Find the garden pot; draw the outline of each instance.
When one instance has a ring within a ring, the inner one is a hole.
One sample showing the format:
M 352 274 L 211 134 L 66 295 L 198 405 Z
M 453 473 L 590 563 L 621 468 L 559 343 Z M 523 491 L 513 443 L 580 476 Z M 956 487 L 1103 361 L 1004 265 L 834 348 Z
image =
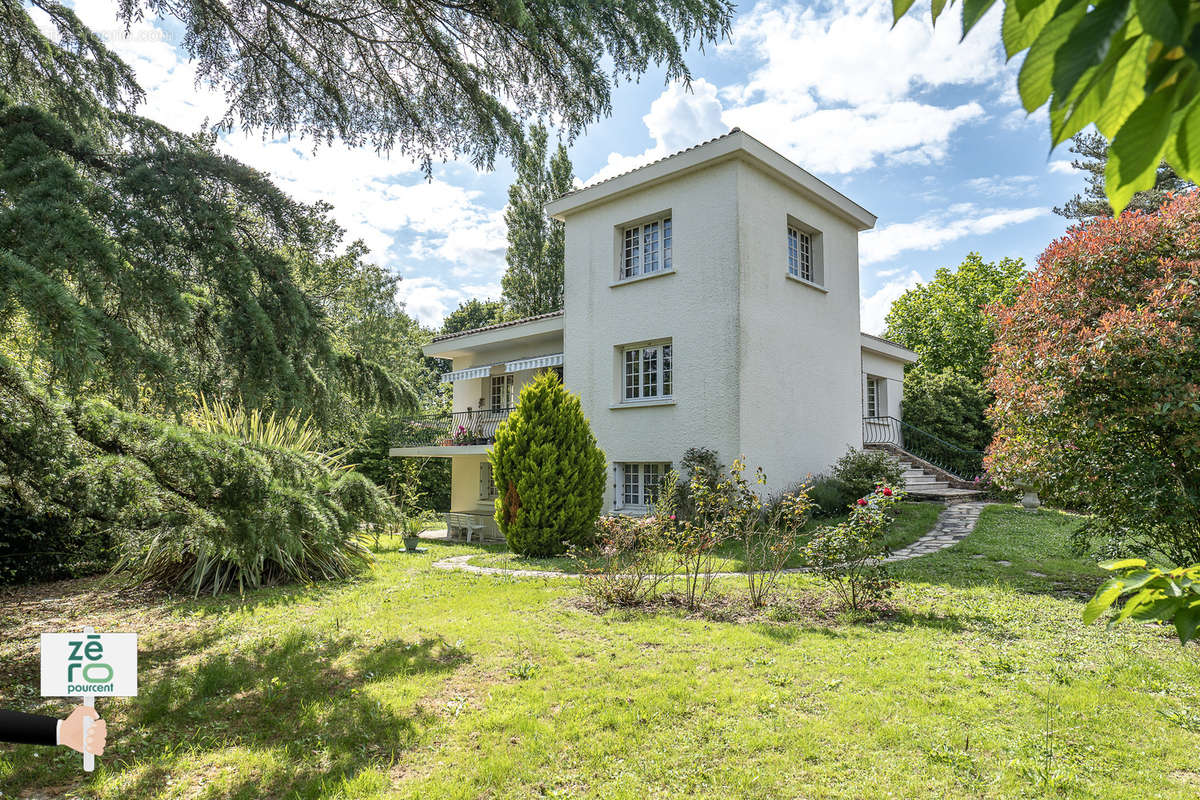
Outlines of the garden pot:
M 1035 511 L 1039 508 L 1041 503 L 1036 491 L 1030 489 L 1026 489 L 1021 500 L 1021 504 L 1024 509 L 1028 511 Z
M 406 536 L 403 537 L 406 552 L 421 552 L 421 548 L 419 546 L 421 541 L 419 536 Z

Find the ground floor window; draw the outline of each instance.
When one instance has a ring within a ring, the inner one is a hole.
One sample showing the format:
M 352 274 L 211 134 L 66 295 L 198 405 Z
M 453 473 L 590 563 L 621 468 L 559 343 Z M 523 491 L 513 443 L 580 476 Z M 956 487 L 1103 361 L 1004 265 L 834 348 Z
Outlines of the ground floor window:
M 616 500 L 617 507 L 629 510 L 647 510 L 657 502 L 661 481 L 670 469 L 670 463 L 617 463 L 616 468 L 617 485 Z
M 480 465 L 480 499 L 495 499 L 498 495 L 497 487 L 494 482 L 492 466 L 487 460 Z

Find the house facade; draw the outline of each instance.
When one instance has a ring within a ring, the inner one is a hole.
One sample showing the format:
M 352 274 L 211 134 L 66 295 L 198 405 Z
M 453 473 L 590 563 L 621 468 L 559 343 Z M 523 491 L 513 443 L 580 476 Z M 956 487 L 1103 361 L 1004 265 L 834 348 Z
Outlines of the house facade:
M 453 362 L 443 380 L 454 384 L 453 420 L 430 420 L 437 441 L 401 441 L 391 454 L 453 458 L 452 509 L 490 515 L 493 493 L 486 458 L 491 433 L 512 407 L 521 387 L 543 369 L 558 369 L 566 387 L 577 394 L 610 467 L 605 509 L 640 514 L 654 501 L 657 480 L 692 447 L 711 447 L 725 463 L 740 455 L 766 472 L 770 491 L 826 469 L 850 447 L 862 446 L 864 417 L 899 417 L 904 366 L 917 356 L 899 345 L 859 332 L 858 233 L 874 226 L 875 216 L 745 133 L 735 129 L 728 134 L 620 176 L 574 191 L 550 203 L 546 211 L 566 224 L 565 299 L 563 312 L 436 338 L 424 352 Z

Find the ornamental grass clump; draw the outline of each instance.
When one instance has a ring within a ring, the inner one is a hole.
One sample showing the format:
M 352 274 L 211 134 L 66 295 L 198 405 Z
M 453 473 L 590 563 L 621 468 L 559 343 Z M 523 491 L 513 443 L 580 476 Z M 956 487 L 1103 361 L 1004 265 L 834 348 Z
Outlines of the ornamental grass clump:
M 577 396 L 568 392 L 553 372 L 544 372 L 522 390 L 512 414 L 497 427 L 494 445 L 489 455 L 498 492 L 495 504 L 495 519 L 511 551 L 525 556 L 544 557 L 563 554 L 569 545 L 585 545 L 592 535 L 602 507 L 606 473 L 604 452 L 597 446 Z
M 855 611 L 868 610 L 890 595 L 892 583 L 882 563 L 887 554 L 886 534 L 893 517 L 893 510 L 902 493 L 890 486 L 880 485 L 870 494 L 851 504 L 849 517 L 845 522 L 818 529 L 805 548 L 806 558 L 812 569 L 828 581 L 845 609 Z

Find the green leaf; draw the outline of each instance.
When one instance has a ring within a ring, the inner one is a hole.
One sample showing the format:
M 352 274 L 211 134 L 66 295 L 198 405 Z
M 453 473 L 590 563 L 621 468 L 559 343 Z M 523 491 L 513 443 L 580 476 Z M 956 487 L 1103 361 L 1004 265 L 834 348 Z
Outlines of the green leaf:
M 1103 61 L 1111 48 L 1113 37 L 1123 26 L 1130 0 L 1100 0 L 1072 30 L 1056 54 L 1051 83 L 1057 105 L 1064 105 L 1080 79 L 1087 70 Z
M 947 0 L 932 0 L 931 5 L 931 9 L 932 19 L 935 24 L 945 7 Z
M 1125 620 L 1160 598 L 1158 590 L 1153 588 L 1148 588 L 1142 590 L 1127 601 L 1121 611 L 1112 621 L 1113 624 L 1119 623 Z
M 1020 17 L 1023 19 L 1031 12 L 1048 6 L 1052 12 L 1060 4 L 1058 0 L 1016 0 L 1010 3 L 1006 1 L 1006 6 L 1010 5 L 1015 8 Z
M 1135 0 L 1135 10 L 1146 32 L 1168 46 L 1174 46 L 1182 43 L 1188 15 L 1188 0 Z
M 1200 625 L 1200 604 L 1182 607 L 1176 614 L 1173 621 L 1181 643 L 1185 645 L 1197 636 L 1197 630 Z
M 1131 23 L 1131 33 L 1134 37 L 1130 48 L 1121 58 L 1114 71 L 1113 79 L 1105 99 L 1104 107 L 1095 121 L 1099 131 L 1111 141 L 1130 115 L 1145 99 L 1146 56 L 1154 42 L 1151 38 L 1134 31 Z
M 1115 214 L 1120 215 L 1135 193 L 1153 187 L 1157 168 L 1170 130 L 1176 86 L 1150 95 L 1130 115 L 1113 139 L 1105 175 L 1106 192 Z
M 909 10 L 916 0 L 893 0 L 892 4 L 893 8 L 893 27 Z
M 1031 46 L 1039 34 L 1052 17 L 1056 8 L 1056 3 L 1047 2 L 1039 5 L 1023 17 L 1018 10 L 1018 5 L 1014 3 L 1006 3 L 1002 21 L 1002 38 L 1006 51 L 1006 55 L 1009 60 L 1019 52 Z
M 1128 558 L 1129 559 L 1116 560 L 1101 562 L 1097 565 L 1101 568 L 1109 571 L 1134 567 L 1146 567 L 1147 563 L 1144 559 Z
M 1056 146 L 1077 133 L 1091 123 L 1102 113 L 1114 79 L 1116 69 L 1125 54 L 1137 39 L 1124 39 L 1121 44 L 1111 50 L 1100 65 L 1086 72 L 1077 84 L 1068 102 L 1056 108 L 1052 107 L 1050 111 L 1052 147 Z
M 1196 98 L 1182 112 L 1182 120 L 1174 142 L 1175 159 L 1172 164 L 1180 174 L 1195 183 L 1200 183 L 1200 133 L 1200 98 Z
M 1031 113 L 1047 101 L 1052 91 L 1052 79 L 1058 50 L 1065 42 L 1071 31 L 1083 16 L 1086 10 L 1083 6 L 1076 6 L 1063 13 L 1058 13 L 1043 29 L 1034 42 L 1026 56 L 1018 77 L 1018 89 L 1025 109 Z
M 1083 620 L 1085 624 L 1092 624 L 1104 611 L 1108 609 L 1124 590 L 1124 584 L 1121 578 L 1112 578 L 1098 589 L 1095 595 L 1087 604 L 1083 612 Z
M 963 0 L 962 23 L 962 39 L 964 39 L 969 32 L 995 3 L 995 0 Z

